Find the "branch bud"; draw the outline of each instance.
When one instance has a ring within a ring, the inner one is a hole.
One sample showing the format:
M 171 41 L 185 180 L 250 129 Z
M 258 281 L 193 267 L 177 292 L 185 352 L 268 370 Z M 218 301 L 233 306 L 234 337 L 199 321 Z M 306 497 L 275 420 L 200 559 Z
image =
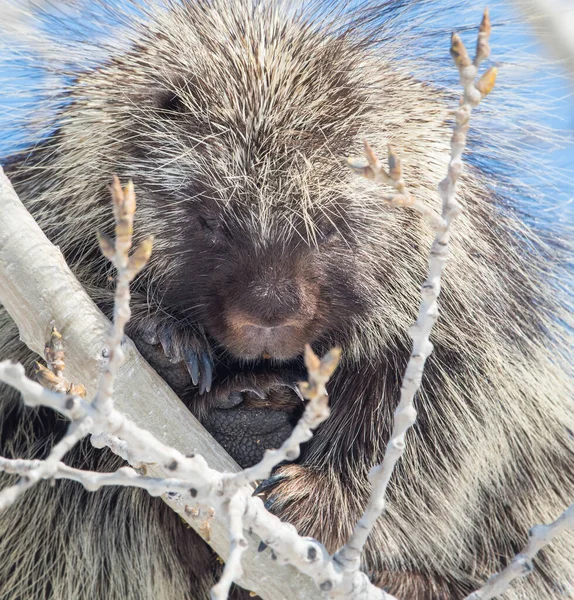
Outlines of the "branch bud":
M 476 87 L 481 94 L 483 98 L 491 92 L 495 85 L 498 70 L 497 67 L 492 67 L 485 72 L 480 78 L 478 82 L 476 83 Z
M 109 260 L 113 262 L 115 255 L 115 249 L 113 240 L 105 234 L 98 232 L 97 237 L 102 254 Z
M 148 237 L 139 245 L 129 259 L 128 267 L 130 274 L 130 278 L 133 279 L 145 266 L 148 262 L 152 252 L 153 241 L 153 237 Z
M 466 49 L 459 35 L 453 32 L 451 39 L 451 45 L 450 52 L 456 66 L 460 69 L 470 66 L 472 64 L 470 58 Z

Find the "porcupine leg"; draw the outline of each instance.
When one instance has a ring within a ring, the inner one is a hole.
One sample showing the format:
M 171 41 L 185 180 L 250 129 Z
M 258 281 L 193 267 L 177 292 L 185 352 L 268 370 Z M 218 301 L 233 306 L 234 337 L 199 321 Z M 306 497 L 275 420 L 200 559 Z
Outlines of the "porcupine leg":
M 376 365 L 353 372 L 344 368 L 339 368 L 328 386 L 332 416 L 315 432 L 313 439 L 302 448 L 299 460 L 295 463 L 279 466 L 271 477 L 260 484 L 255 493 L 265 495 L 268 508 L 295 525 L 301 534 L 314 536 L 332 552 L 345 542 L 366 501 L 368 494 L 366 475 L 369 463 L 375 465 L 383 442 L 387 438 L 389 429 L 388 411 L 384 405 L 377 410 L 377 406 L 385 391 L 385 377 L 377 377 Z M 340 527 L 332 528 L 333 518 L 343 507 L 348 511 Z M 375 413 L 380 421 L 371 427 L 364 415 Z M 354 403 L 355 411 L 349 411 L 347 404 Z

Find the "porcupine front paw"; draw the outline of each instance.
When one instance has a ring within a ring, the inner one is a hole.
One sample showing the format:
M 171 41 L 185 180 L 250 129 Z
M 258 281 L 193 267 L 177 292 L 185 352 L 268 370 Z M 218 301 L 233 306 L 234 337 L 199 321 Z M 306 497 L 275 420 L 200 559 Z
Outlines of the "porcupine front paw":
M 201 396 L 211 390 L 213 379 L 213 361 L 210 345 L 201 327 L 195 324 L 181 323 L 174 319 L 158 317 L 145 319 L 130 330 L 129 334 L 144 357 L 177 393 L 187 388 L 190 378 L 194 386 L 198 386 L 198 391 Z
M 264 375 L 242 374 L 227 377 L 223 382 L 217 382 L 211 392 L 205 396 L 205 404 L 209 407 L 201 421 L 206 428 L 238 463 L 241 467 L 248 467 L 260 461 L 266 449 L 279 447 L 290 434 L 303 409 L 303 400 L 294 390 L 294 385 L 284 379 L 282 375 L 268 373 Z

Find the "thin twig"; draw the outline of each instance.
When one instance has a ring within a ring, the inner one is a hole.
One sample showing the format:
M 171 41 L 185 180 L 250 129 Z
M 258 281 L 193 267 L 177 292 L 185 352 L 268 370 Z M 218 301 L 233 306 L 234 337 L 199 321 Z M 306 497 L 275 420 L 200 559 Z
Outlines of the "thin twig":
M 548 544 L 560 533 L 567 530 L 574 529 L 574 504 L 572 504 L 553 522 L 547 525 L 536 525 L 529 531 L 529 538 L 526 547 L 517 555 L 513 559 L 504 570 L 497 574 L 492 576 L 483 587 L 467 596 L 463 600 L 489 600 L 505 592 L 513 580 L 530 574 L 533 570 L 532 560 L 541 549 Z
M 439 184 L 438 189 L 442 202 L 442 214 L 439 219 L 433 211 L 409 192 L 403 180 L 401 164 L 393 149 L 389 145 L 388 154 L 389 173 L 385 171 L 369 145 L 365 142 L 365 153 L 368 165 L 363 167 L 352 161 L 350 166 L 362 176 L 391 185 L 398 194 L 385 196 L 391 206 L 412 207 L 425 217 L 435 232 L 435 238 L 431 248 L 428 267 L 428 276 L 421 288 L 422 299 L 417 320 L 409 332 L 413 346 L 403 379 L 399 404 L 395 411 L 392 431 L 382 463 L 374 467 L 368 475 L 373 488 L 366 508 L 347 543 L 334 555 L 345 571 L 354 572 L 360 568 L 360 559 L 366 542 L 385 506 L 386 491 L 395 466 L 404 453 L 406 431 L 414 424 L 417 414 L 414 404 L 414 398 L 420 387 L 425 363 L 434 348 L 429 337 L 438 316 L 437 302 L 441 288 L 441 276 L 445 266 L 449 250 L 450 225 L 462 209 L 456 199 L 456 185 L 462 169 L 462 153 L 465 147 L 471 111 L 493 88 L 496 75 L 496 69 L 490 69 L 475 83 L 479 65 L 489 54 L 488 39 L 491 27 L 487 9 L 485 10 L 478 37 L 476 58 L 472 63 L 458 34 L 452 34 L 451 53 L 459 72 L 464 92 L 461 105 L 455 113 L 455 125 L 451 143 L 451 154 L 447 177 Z
M 102 252 L 116 266 L 117 272 L 113 324 L 109 339 L 109 359 L 105 370 L 99 381 L 98 389 L 92 403 L 105 414 L 111 412 L 114 382 L 124 358 L 122 347 L 122 341 L 125 327 L 131 316 L 130 301 L 130 285 L 134 278 L 148 262 L 151 254 L 153 241 L 151 237 L 143 241 L 131 256 L 129 254 L 132 246 L 133 232 L 133 221 L 136 208 L 136 200 L 133 184 L 131 180 L 123 190 L 118 179 L 115 176 L 111 188 L 114 214 L 116 225 L 115 229 L 116 237 L 114 243 L 102 233 L 97 234 Z

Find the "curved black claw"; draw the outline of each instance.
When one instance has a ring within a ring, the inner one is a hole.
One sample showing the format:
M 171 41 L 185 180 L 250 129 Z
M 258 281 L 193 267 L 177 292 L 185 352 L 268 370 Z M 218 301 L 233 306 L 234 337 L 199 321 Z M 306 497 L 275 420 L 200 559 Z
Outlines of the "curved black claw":
M 206 352 L 202 352 L 202 377 L 200 383 L 200 390 L 199 388 L 200 395 L 210 391 L 211 389 L 213 377 L 213 369 L 211 360 L 209 356 Z
M 189 351 L 186 353 L 185 360 L 186 366 L 188 370 L 194 385 L 197 385 L 199 380 L 199 362 L 197 353 L 193 351 Z
M 172 362 L 178 362 L 174 360 L 175 346 L 171 330 L 167 327 L 160 327 L 158 334 L 158 339 L 163 349 L 165 356 Z
M 203 351 L 199 353 L 192 350 L 186 352 L 184 360 L 188 371 L 194 385 L 199 385 L 199 393 L 203 394 L 210 391 L 211 389 L 213 378 L 213 367 L 210 356 L 207 352 Z
M 257 486 L 252 495 L 255 496 L 271 491 L 276 485 L 287 478 L 287 476 L 283 474 L 276 474 L 266 479 L 261 481 Z

